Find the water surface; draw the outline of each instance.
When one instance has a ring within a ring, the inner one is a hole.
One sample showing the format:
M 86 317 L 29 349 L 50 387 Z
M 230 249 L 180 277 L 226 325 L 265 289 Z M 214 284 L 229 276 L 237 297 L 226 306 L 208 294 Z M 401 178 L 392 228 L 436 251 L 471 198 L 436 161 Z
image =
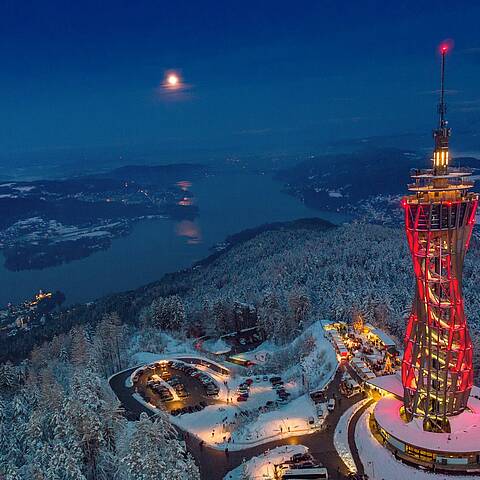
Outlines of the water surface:
M 273 180 L 267 175 L 245 174 L 218 174 L 193 183 L 189 188 L 200 210 L 199 217 L 193 222 L 178 222 L 168 219 L 151 220 L 139 222 L 128 236 L 114 240 L 108 250 L 98 252 L 89 257 L 66 264 L 41 270 L 10 272 L 3 267 L 3 258 L 0 258 L 0 305 L 21 301 L 32 296 L 38 289 L 61 290 L 66 294 L 68 303 L 89 301 L 109 293 L 135 288 L 161 278 L 163 274 L 185 268 L 209 254 L 211 246 L 224 240 L 227 235 L 268 222 L 283 221 L 306 217 L 320 217 L 337 224 L 347 220 L 344 215 L 331 212 L 320 212 L 307 207 L 296 199 L 281 192 L 281 184 Z

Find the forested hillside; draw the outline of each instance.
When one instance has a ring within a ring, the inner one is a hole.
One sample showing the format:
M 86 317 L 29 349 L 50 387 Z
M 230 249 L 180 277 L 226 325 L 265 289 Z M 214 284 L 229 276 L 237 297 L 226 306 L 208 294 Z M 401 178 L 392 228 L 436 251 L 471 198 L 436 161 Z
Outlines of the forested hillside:
M 250 234 L 227 251 L 184 271 L 167 275 L 160 281 L 136 290 L 106 297 L 90 305 L 81 305 L 64 312 L 58 324 L 46 328 L 44 339 L 52 338 L 56 330 L 67 331 L 75 324 L 97 324 L 105 313 L 117 312 L 124 323 L 141 326 L 145 320 L 159 328 L 168 330 L 173 318 L 177 329 L 188 335 L 199 335 L 205 333 L 224 333 L 259 322 L 278 341 L 284 341 L 316 319 L 333 318 L 349 321 L 355 313 L 361 313 L 366 320 L 385 327 L 401 342 L 413 295 L 413 282 L 411 261 L 402 229 L 394 229 L 376 225 L 354 223 L 334 228 L 327 223 L 309 225 L 294 223 L 281 228 L 277 225 L 273 230 L 264 229 L 258 234 Z M 480 247 L 475 237 L 465 261 L 464 292 L 470 329 L 475 342 L 479 343 L 479 326 L 480 297 L 477 286 L 480 280 Z M 18 345 L 17 352 L 27 354 L 32 345 Z M 478 366 L 480 346 L 476 350 Z
M 116 399 L 107 382 L 108 376 L 129 363 L 128 348 L 133 331 L 122 325 L 117 315 L 105 315 L 95 329 L 79 327 L 73 329 L 67 334 L 58 335 L 50 342 L 34 350 L 30 359 L 17 366 L 7 363 L 0 366 L 0 477 L 9 480 L 149 480 L 153 478 L 164 480 L 200 479 L 198 469 L 166 416 L 160 415 L 152 422 L 147 416 L 141 417 L 139 422 L 129 422 L 123 417 Z M 162 461 L 159 461 L 158 452 L 162 452 Z
M 184 271 L 169 275 L 158 282 L 138 290 L 108 297 L 89 305 L 78 306 L 64 312 L 61 323 L 49 326 L 51 340 L 35 347 L 27 359 L 16 365 L 5 363 L 0 366 L 0 417 L 9 420 L 0 422 L 0 474 L 9 479 L 90 480 L 115 478 L 126 480 L 146 478 L 175 479 L 178 472 L 190 471 L 188 478 L 198 478 L 198 469 L 166 419 L 161 416 L 153 423 L 144 419 L 137 423 L 129 423 L 123 418 L 107 382 L 108 376 L 134 362 L 133 355 L 140 351 L 162 352 L 172 337 L 188 343 L 191 336 L 207 333 L 216 335 L 256 324 L 263 326 L 269 339 L 279 344 L 287 344 L 317 319 L 334 318 L 350 321 L 355 314 L 362 314 L 366 319 L 389 330 L 400 343 L 413 295 L 413 283 L 411 263 L 402 230 L 362 224 L 351 224 L 335 228 L 328 224 L 299 222 L 248 233 L 244 239 L 225 252 Z M 476 287 L 480 280 L 480 244 L 474 239 L 465 265 L 464 278 L 466 308 L 476 352 L 475 362 L 477 382 L 480 368 L 480 343 L 479 326 L 480 296 Z M 160 448 L 164 453 L 165 462 L 158 463 L 155 452 Z M 20 352 L 26 353 L 32 345 L 26 345 Z

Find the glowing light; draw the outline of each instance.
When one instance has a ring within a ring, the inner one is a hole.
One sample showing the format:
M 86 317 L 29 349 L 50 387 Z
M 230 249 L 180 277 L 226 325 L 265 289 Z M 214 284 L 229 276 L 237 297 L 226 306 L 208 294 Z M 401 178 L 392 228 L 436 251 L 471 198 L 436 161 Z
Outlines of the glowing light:
M 439 46 L 439 51 L 441 55 L 446 54 L 450 52 L 452 50 L 453 46 L 454 43 L 452 39 L 445 39 Z
M 174 87 L 178 85 L 179 81 L 179 77 L 175 74 L 169 74 L 167 78 L 167 82 L 170 86 Z
M 165 72 L 164 79 L 161 86 L 165 91 L 180 91 L 184 89 L 185 85 L 181 76 L 177 71 L 170 70 L 170 71 Z

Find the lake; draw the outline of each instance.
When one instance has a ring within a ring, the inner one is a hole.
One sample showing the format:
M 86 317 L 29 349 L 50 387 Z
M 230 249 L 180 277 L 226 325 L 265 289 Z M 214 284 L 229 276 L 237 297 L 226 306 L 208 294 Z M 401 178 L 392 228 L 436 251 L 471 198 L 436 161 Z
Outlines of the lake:
M 0 306 L 10 302 L 17 303 L 31 297 L 40 289 L 64 291 L 68 303 L 86 302 L 109 293 L 132 289 L 159 279 L 166 273 L 185 268 L 208 255 L 213 245 L 224 240 L 226 236 L 264 223 L 290 220 L 305 217 L 320 217 L 337 224 L 348 220 L 347 216 L 331 212 L 321 212 L 309 208 L 291 196 L 282 193 L 280 184 L 267 175 L 229 173 L 210 176 L 188 186 L 200 211 L 198 218 L 193 222 L 179 222 L 168 219 L 145 220 L 137 223 L 130 235 L 114 240 L 108 250 L 95 253 L 89 257 L 63 265 L 40 270 L 12 272 L 5 269 L 1 257 L 0 276 Z

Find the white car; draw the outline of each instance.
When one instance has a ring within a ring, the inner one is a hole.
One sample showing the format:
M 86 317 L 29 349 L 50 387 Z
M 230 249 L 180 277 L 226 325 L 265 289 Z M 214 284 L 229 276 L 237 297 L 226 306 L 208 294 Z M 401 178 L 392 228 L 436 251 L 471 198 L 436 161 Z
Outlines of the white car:
M 332 398 L 328 400 L 328 402 L 327 407 L 329 411 L 333 411 L 335 407 L 336 403 L 334 398 Z

